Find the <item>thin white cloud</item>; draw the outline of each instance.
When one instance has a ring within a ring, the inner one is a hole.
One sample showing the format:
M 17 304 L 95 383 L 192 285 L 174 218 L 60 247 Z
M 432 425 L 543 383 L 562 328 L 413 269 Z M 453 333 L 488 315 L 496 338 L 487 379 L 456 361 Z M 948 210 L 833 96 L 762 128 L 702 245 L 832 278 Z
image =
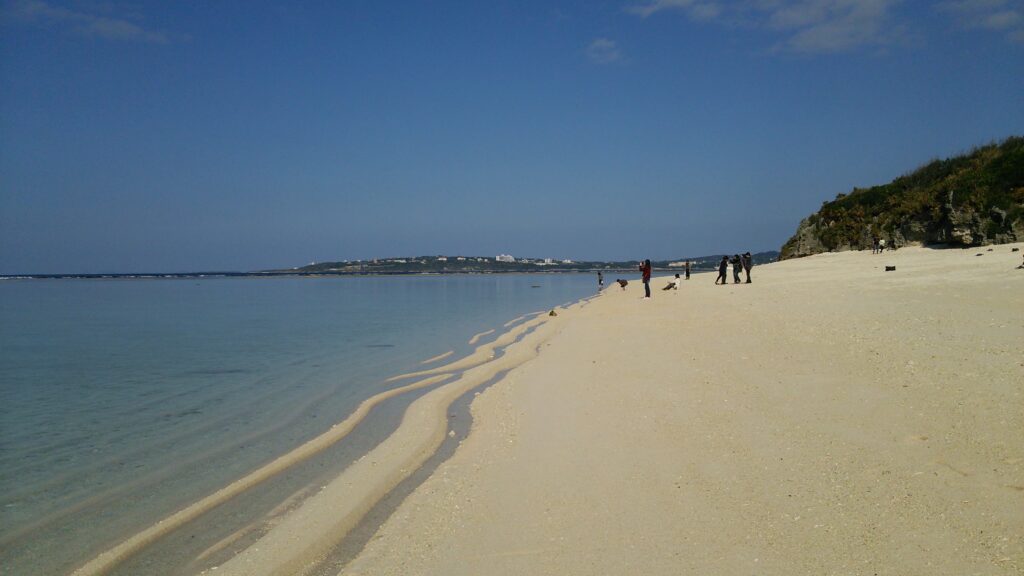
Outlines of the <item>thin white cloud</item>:
M 12 4 L 8 14 L 11 19 L 46 26 L 56 26 L 66 28 L 80 35 L 111 40 L 166 44 L 169 40 L 165 33 L 148 29 L 126 17 L 75 10 L 59 6 L 40 0 L 19 0 Z
M 615 41 L 604 37 L 593 40 L 587 47 L 586 50 L 587 57 L 593 62 L 599 64 L 612 64 L 623 60 L 622 52 Z
M 820 53 L 848 51 L 863 48 L 880 47 L 903 41 L 907 29 L 893 18 L 893 9 L 903 0 L 735 0 L 728 2 L 721 0 L 647 0 L 643 3 L 627 5 L 626 11 L 644 18 L 666 11 L 680 12 L 697 21 L 715 21 L 727 25 L 772 30 L 783 36 L 774 48 L 788 51 L 808 53 Z
M 644 3 L 627 6 L 625 10 L 643 18 L 647 18 L 659 12 L 668 11 L 680 11 L 685 13 L 695 20 L 708 20 L 716 18 L 722 13 L 722 6 L 713 0 L 649 0 Z
M 859 48 L 884 46 L 898 42 L 903 35 L 903 28 L 893 22 L 890 13 L 894 4 L 892 0 L 814 0 L 802 2 L 789 10 L 790 15 L 796 14 L 797 18 L 789 29 L 793 32 L 780 46 L 786 49 L 805 53 L 842 52 Z M 773 13 L 772 17 L 778 16 L 782 11 Z M 780 18 L 773 18 L 777 24 Z
M 958 27 L 966 29 L 977 29 L 1004 33 L 1007 40 L 1011 42 L 1020 43 L 1024 40 L 1024 3 L 1019 0 L 948 0 L 938 3 L 938 9 L 952 18 Z
M 1011 10 L 1007 10 L 986 15 L 980 20 L 979 25 L 985 28 L 997 30 L 1002 30 L 1013 27 L 1020 23 L 1022 19 L 1020 13 Z
M 723 11 L 723 7 L 719 4 L 712 2 L 706 2 L 702 3 L 696 3 L 690 7 L 689 12 L 691 18 L 700 21 L 712 20 L 722 15 Z

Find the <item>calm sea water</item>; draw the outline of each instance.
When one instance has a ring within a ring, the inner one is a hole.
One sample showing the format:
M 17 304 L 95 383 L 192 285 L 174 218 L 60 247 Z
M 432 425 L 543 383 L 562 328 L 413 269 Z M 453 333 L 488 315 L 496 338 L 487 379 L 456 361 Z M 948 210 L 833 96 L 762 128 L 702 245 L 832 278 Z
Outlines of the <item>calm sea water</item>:
M 220 487 L 341 421 L 361 400 L 386 388 L 385 377 L 420 368 L 423 360 L 450 350 L 466 354 L 470 336 L 494 328 L 500 333 L 505 322 L 521 315 L 580 299 L 596 292 L 593 275 L 543 275 L 105 280 L 11 280 L 0 282 L 0 568 L 3 573 L 58 573 L 100 551 L 111 542 Z

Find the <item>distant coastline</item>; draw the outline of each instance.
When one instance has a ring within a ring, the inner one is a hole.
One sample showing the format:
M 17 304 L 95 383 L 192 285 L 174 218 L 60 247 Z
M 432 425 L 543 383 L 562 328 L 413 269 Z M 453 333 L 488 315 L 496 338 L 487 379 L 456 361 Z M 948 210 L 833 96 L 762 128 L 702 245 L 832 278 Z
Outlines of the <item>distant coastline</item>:
M 0 274 L 0 280 L 19 279 L 182 279 L 359 276 L 484 274 L 533 274 L 609 272 L 626 273 L 636 272 L 636 261 L 562 261 L 554 262 L 549 259 L 522 258 L 504 261 L 493 258 L 431 256 L 313 263 L 302 267 L 243 272 L 217 271 L 167 273 L 84 273 L 20 274 Z M 721 254 L 652 261 L 652 268 L 657 271 L 678 272 L 683 270 L 685 262 L 690 262 L 692 271 L 716 270 Z M 777 261 L 779 254 L 776 250 L 753 254 L 755 265 Z
M 128 273 L 120 274 L 95 274 L 91 273 L 71 274 L 22 274 L 0 275 L 0 280 L 55 279 L 199 279 L 222 278 L 262 278 L 285 277 L 384 276 L 403 276 L 418 275 L 423 276 L 489 274 L 543 274 L 584 273 L 597 272 L 593 270 L 485 270 L 432 272 L 410 271 L 337 271 L 311 272 L 290 271 L 242 272 L 187 273 L 147 274 Z M 612 271 L 631 272 L 632 268 L 627 269 L 610 269 Z M 609 269 L 601 268 L 601 272 Z

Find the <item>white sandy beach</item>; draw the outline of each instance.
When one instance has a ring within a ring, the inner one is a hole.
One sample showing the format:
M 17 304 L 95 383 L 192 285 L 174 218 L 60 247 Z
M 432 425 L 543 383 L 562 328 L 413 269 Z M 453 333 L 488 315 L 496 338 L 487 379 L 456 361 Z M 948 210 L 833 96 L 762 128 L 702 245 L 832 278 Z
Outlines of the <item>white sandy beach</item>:
M 652 280 L 653 298 L 644 301 L 639 281 L 622 290 L 614 284 L 595 299 L 525 321 L 468 357 L 405 376 L 411 386 L 432 384 L 450 367 L 464 371 L 413 402 L 397 432 L 268 530 L 262 538 L 207 574 L 297 574 L 313 569 L 380 498 L 429 458 L 446 436 L 451 401 L 508 369 L 508 373 L 474 399 L 472 431 L 451 457 L 405 499 L 342 574 L 696 574 L 923 574 L 1021 574 L 1024 562 L 1024 282 L 1019 244 L 967 250 L 910 248 L 875 256 L 868 252 L 827 254 L 754 268 L 752 284 L 714 286 L 712 273 L 696 274 L 677 291 L 660 291 L 668 277 Z M 104 561 L 117 562 L 116 549 L 79 573 L 102 573 Z M 497 358 L 494 349 L 512 342 Z
M 345 574 L 1022 574 L 1024 567 L 1024 272 L 1010 246 L 995 246 L 992 251 L 909 248 L 876 256 L 867 252 L 828 254 L 755 268 L 753 285 L 713 286 L 713 274 L 697 274 L 676 293 L 656 291 L 651 301 L 640 300 L 641 284 L 634 282 L 624 292 L 615 287 L 583 310 L 563 312 L 540 354 L 476 399 L 473 432 L 453 457 L 407 499 Z

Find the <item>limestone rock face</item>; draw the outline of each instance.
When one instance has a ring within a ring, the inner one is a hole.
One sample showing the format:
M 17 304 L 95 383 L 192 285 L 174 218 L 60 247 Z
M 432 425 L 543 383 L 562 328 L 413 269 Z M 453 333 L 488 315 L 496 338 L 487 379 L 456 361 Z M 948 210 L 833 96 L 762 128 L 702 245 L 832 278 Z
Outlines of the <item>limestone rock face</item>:
M 954 210 L 949 211 L 947 217 L 948 221 L 949 239 L 950 243 L 966 246 L 973 246 L 982 244 L 985 238 L 985 234 L 983 230 L 982 221 L 977 212 L 969 209 L 963 210 Z
M 913 244 L 946 244 L 966 247 L 1017 242 L 1024 240 L 1024 219 L 1009 221 L 1004 211 L 997 208 L 984 215 L 972 209 L 949 210 L 939 221 L 933 221 L 923 215 L 901 221 L 894 230 L 878 235 L 886 240 L 887 245 L 897 247 Z M 843 242 L 828 247 L 822 240 L 822 232 L 827 226 L 810 217 L 802 220 L 795 234 L 781 249 L 780 259 L 796 258 L 824 252 L 863 249 L 870 249 L 873 242 L 872 226 L 865 227 L 854 243 Z
M 930 236 L 929 223 L 922 219 L 906 220 L 899 227 L 898 232 L 897 245 L 901 245 L 916 242 L 928 242 Z M 940 240 L 932 240 L 937 242 Z
M 897 247 L 909 244 L 946 244 L 965 247 L 1024 241 L 1024 137 L 1010 137 L 1002 143 L 980 147 L 965 155 L 932 162 L 887 184 L 856 189 L 824 203 L 819 211 L 801 221 L 794 235 L 781 249 L 780 260 L 829 251 L 870 249 L 876 239 L 885 239 L 887 246 Z
M 780 260 L 791 258 L 797 258 L 828 251 L 828 250 L 821 242 L 818 235 L 816 225 L 812 223 L 811 218 L 806 218 L 801 221 L 795 234 L 782 248 L 780 252 Z

